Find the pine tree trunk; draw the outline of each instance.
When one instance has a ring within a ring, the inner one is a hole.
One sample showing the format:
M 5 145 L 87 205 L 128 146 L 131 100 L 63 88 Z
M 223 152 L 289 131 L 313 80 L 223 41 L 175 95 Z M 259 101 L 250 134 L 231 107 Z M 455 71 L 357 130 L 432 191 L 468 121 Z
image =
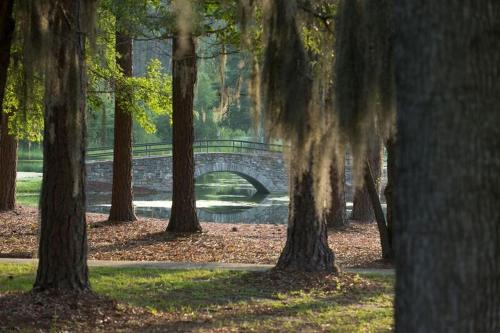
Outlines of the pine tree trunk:
M 85 118 L 86 81 L 84 58 L 85 37 L 81 32 L 86 30 L 81 26 L 83 19 L 81 15 L 88 9 L 90 2 L 85 0 L 65 0 L 57 2 L 57 8 L 51 8 L 51 16 L 48 22 L 48 30 L 51 46 L 49 55 L 52 60 L 46 71 L 45 94 L 45 111 L 43 180 L 40 206 L 41 224 L 39 248 L 39 262 L 34 291 L 83 291 L 89 288 L 87 261 L 87 240 L 85 210 Z
M 121 85 L 117 84 L 115 88 L 115 107 L 114 130 L 113 174 L 112 197 L 109 221 L 119 221 L 128 222 L 137 220 L 134 210 L 133 203 L 132 174 L 132 114 L 126 109 L 126 105 L 130 102 L 130 92 L 125 91 Z M 116 41 L 117 63 L 123 71 L 124 77 L 132 77 L 133 73 L 133 42 L 131 37 L 121 32 L 116 32 Z
M 186 37 L 175 36 L 173 40 L 173 52 L 172 66 L 173 88 L 173 187 L 171 214 L 167 230 L 173 232 L 200 232 L 201 228 L 196 212 L 194 168 L 194 160 L 193 143 L 194 139 L 193 110 L 194 88 L 197 74 L 195 41 L 192 36 Z
M 15 208 L 16 186 L 17 158 L 17 140 L 15 136 L 9 134 L 8 129 L 9 116 L 4 113 L 0 115 L 1 120 L 0 137 L 0 211 L 12 210 Z
M 330 169 L 331 193 L 331 204 L 327 214 L 326 215 L 327 226 L 330 228 L 338 228 L 347 225 L 346 211 L 345 188 L 344 163 L 344 160 L 343 158 L 340 164 L 342 170 L 337 170 L 336 161 L 333 161 L 332 166 Z
M 15 23 L 13 17 L 13 0 L 5 0 L 0 5 L 0 211 L 15 209 L 15 191 L 17 159 L 17 139 L 13 136 L 9 134 L 8 127 L 9 116 L 3 113 L 3 102 L 7 78 L 7 72 L 10 61 L 10 52 Z
M 367 188 L 365 186 L 356 189 L 353 200 L 353 207 L 350 219 L 363 222 L 372 222 L 376 219 L 374 213 Z M 376 139 L 369 148 L 368 154 L 370 163 L 372 167 L 372 171 L 373 175 L 376 180 L 377 192 L 379 191 L 380 187 L 381 166 L 382 162 L 381 155 L 381 145 L 378 139 Z
M 326 219 L 318 217 L 316 210 L 312 187 L 313 183 L 311 172 L 306 172 L 300 179 L 295 177 L 291 181 L 292 191 L 290 203 L 289 216 L 286 245 L 281 254 L 275 269 L 291 271 L 306 271 L 310 272 L 317 271 L 336 272 L 335 260 L 333 252 L 328 245 L 328 239 Z
M 487 333 L 500 332 L 500 208 L 500 2 L 495 0 L 437 1 L 433 0 L 402 0 L 396 2 L 396 50 L 398 121 L 396 221 L 395 229 L 396 277 L 395 327 L 397 332 L 476 332 Z

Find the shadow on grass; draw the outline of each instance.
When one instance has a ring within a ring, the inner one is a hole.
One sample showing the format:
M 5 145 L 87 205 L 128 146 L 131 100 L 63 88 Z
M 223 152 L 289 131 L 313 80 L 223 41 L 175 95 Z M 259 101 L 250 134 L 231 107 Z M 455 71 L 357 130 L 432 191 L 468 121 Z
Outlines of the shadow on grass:
M 140 331 L 187 331 L 227 326 L 243 330 L 270 331 L 293 331 L 307 329 L 319 331 L 324 323 L 341 322 L 346 321 L 348 325 L 361 320 L 369 322 L 391 317 L 393 311 L 384 304 L 392 294 L 392 277 L 361 277 L 350 274 L 338 276 L 310 274 L 295 274 L 276 272 L 240 272 L 234 271 L 180 270 L 91 268 L 91 282 L 93 290 L 97 293 L 126 304 L 143 309 L 149 313 L 167 313 L 172 316 L 167 319 L 159 317 L 149 324 L 148 328 Z M 34 278 L 34 266 L 16 265 L 5 266 L 0 265 L 0 293 L 30 291 Z M 0 304 L 12 303 L 13 294 L 0 296 Z M 377 309 L 382 303 L 382 310 Z
M 345 274 L 339 277 L 328 275 L 283 273 L 270 271 L 262 272 L 212 271 L 201 270 L 183 271 L 171 271 L 148 269 L 137 270 L 123 269 L 99 269 L 93 271 L 93 284 L 97 292 L 140 306 L 152 306 L 159 310 L 165 311 L 186 308 L 196 309 L 207 308 L 241 302 L 269 300 L 271 301 L 280 300 L 284 297 L 310 294 L 316 296 L 329 297 L 329 301 L 345 305 L 363 301 L 368 298 L 376 297 L 388 292 L 391 287 L 390 278 L 374 277 L 367 279 L 351 274 Z

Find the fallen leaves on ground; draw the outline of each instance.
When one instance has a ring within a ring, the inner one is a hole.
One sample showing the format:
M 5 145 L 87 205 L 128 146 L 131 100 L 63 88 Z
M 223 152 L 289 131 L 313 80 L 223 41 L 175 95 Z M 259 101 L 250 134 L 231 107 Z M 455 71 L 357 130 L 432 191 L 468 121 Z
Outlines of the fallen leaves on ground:
M 249 263 L 254 264 L 275 264 L 286 240 L 286 225 L 252 224 L 226 224 L 205 222 L 201 224 L 204 232 L 193 234 L 174 234 L 165 232 L 168 220 L 141 218 L 137 221 L 129 223 L 112 223 L 107 221 L 107 215 L 88 213 L 87 217 L 89 246 L 89 259 L 106 260 L 199 262 Z M 376 225 L 351 222 L 348 226 L 340 230 L 329 231 L 329 244 L 335 253 L 337 265 L 341 267 L 386 267 L 390 265 L 379 259 L 381 255 L 379 237 Z M 38 209 L 26 207 L 18 207 L 15 211 L 0 213 L 0 257 L 28 258 L 36 257 L 38 242 Z
M 141 307 L 135 307 L 89 292 L 57 295 L 44 293 L 0 293 L 0 331 L 25 331 L 26 329 L 44 332 L 67 332 L 69 328 L 73 332 L 104 332 L 110 329 L 116 330 L 131 329 L 138 329 L 158 320 L 153 314 Z M 161 316 L 168 317 L 166 312 Z

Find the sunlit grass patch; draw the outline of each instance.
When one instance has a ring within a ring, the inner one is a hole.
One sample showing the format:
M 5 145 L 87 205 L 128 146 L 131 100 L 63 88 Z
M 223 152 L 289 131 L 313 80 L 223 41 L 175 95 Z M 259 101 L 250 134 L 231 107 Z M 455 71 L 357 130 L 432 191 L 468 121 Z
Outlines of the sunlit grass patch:
M 40 177 L 35 179 L 24 179 L 16 181 L 16 200 L 18 204 L 30 206 L 37 206 L 39 201 L 39 197 L 41 189 L 42 180 Z
M 265 272 L 257 272 L 193 270 L 182 270 L 91 268 L 90 278 L 93 290 L 97 293 L 127 304 L 145 309 L 159 320 L 166 314 L 185 318 L 199 330 L 208 329 L 236 329 L 261 332 L 323 331 L 328 332 L 386 332 L 392 329 L 393 277 L 344 275 L 340 277 L 325 277 L 317 276 L 311 279 L 303 275 L 297 278 L 291 275 Z M 0 293 L 29 291 L 34 281 L 35 266 L 31 265 L 0 264 Z

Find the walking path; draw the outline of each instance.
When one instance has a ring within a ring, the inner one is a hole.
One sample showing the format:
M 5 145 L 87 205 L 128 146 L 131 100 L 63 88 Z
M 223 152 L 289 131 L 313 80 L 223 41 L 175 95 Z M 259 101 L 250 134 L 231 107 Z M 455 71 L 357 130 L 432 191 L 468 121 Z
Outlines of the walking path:
M 93 267 L 131 268 L 152 269 L 179 270 L 201 269 L 210 270 L 222 269 L 225 270 L 252 271 L 263 271 L 271 269 L 275 265 L 257 264 L 227 263 L 199 263 L 177 262 L 155 261 L 117 261 L 95 260 L 88 260 L 88 266 Z M 351 273 L 362 274 L 373 274 L 386 276 L 395 274 L 394 269 L 368 268 L 344 268 L 343 271 Z M 27 259 L 5 258 L 0 258 L 0 264 L 36 264 L 39 259 Z

